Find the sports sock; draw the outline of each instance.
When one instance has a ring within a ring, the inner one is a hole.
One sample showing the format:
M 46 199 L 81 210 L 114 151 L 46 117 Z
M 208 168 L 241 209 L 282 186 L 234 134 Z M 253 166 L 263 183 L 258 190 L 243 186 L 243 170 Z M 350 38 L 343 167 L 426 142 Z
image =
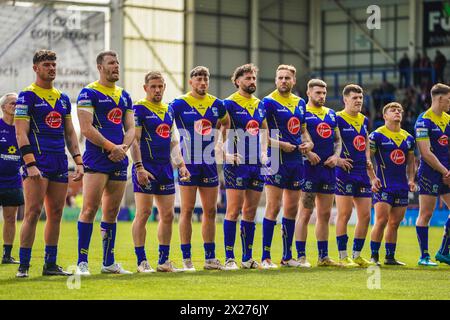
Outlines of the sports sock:
M 183 259 L 187 259 L 191 258 L 191 244 L 189 243 L 187 244 L 181 244 L 181 248 Z
M 396 243 L 385 243 L 386 254 L 386 258 L 391 259 L 393 259 L 395 257 Z
M 4 258 L 8 258 L 11 257 L 12 245 L 8 245 L 4 244 L 3 247 L 4 251 L 3 249 L 3 256 Z
M 161 265 L 165 263 L 168 259 L 169 257 L 170 245 L 159 245 L 159 257 L 158 264 Z
M 104 266 L 108 266 L 112 265 L 115 261 L 114 256 L 114 250 L 116 234 L 116 223 L 111 223 L 101 222 L 101 228 L 103 243 L 103 264 Z
M 305 256 L 306 256 L 306 241 L 296 241 L 295 244 L 296 242 L 297 258 L 299 258 Z
M 370 244 L 371 251 L 372 255 L 377 255 L 379 254 L 379 250 L 381 246 L 381 242 L 379 242 L 371 241 Z
M 27 267 L 29 267 L 31 258 L 31 253 L 32 249 L 30 248 L 22 248 L 22 246 L 19 250 L 20 265 Z
M 45 246 L 45 257 L 44 259 L 46 264 L 56 264 L 57 252 L 57 246 Z
M 213 242 L 209 243 L 204 243 L 205 259 L 205 260 L 214 259 L 215 257 L 215 243 Z
M 224 219 L 224 225 L 223 223 L 224 233 L 224 240 L 226 259 L 233 259 L 235 258 L 234 253 L 234 247 L 236 235 L 236 221 L 232 221 L 230 220 Z
M 348 256 L 347 251 L 348 235 L 346 234 L 339 236 L 336 237 L 339 254 L 339 258 L 342 259 L 346 258 Z
M 137 257 L 137 263 L 138 267 L 140 265 L 142 261 L 146 261 L 147 260 L 145 251 L 145 247 L 143 246 L 139 247 L 135 247 L 135 253 Z
M 353 247 L 353 259 L 359 257 L 364 245 L 365 239 L 363 238 L 354 238 Z
M 243 262 L 247 261 L 252 258 L 252 250 L 254 237 L 255 227 L 256 226 L 254 222 L 250 222 L 242 220 L 241 219 L 240 228 L 241 233 L 242 251 L 242 260 Z
M 449 254 L 450 244 L 450 219 L 449 217 L 445 225 L 444 232 L 443 240 L 439 251 L 442 255 L 447 255 Z
M 291 250 L 295 227 L 295 220 L 293 219 L 288 219 L 283 217 L 282 220 L 282 228 L 283 250 L 283 258 L 281 258 L 285 261 L 288 261 L 292 259 L 292 248 Z
M 328 256 L 328 241 L 326 240 L 324 241 L 317 241 L 318 251 L 319 255 L 319 259 L 322 259 Z
M 93 229 L 93 223 L 86 223 L 78 221 L 78 260 L 77 264 L 81 263 L 82 262 L 88 262 L 88 252 L 92 233 Z
M 263 246 L 262 261 L 266 259 L 270 259 L 271 257 L 270 251 L 271 247 L 272 240 L 273 238 L 274 228 L 276 224 L 276 221 L 273 221 L 266 218 L 264 218 L 262 227 L 263 229 L 263 233 L 262 242 Z
M 416 226 L 416 231 L 419 244 L 419 246 L 421 253 L 421 258 L 424 258 L 429 257 L 428 248 L 428 233 L 429 227 L 427 226 Z

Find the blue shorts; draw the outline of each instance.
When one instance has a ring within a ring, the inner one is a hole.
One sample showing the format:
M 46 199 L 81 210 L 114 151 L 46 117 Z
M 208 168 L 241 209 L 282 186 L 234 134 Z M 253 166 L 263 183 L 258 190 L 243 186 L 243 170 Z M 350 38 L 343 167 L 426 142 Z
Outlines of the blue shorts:
M 53 182 L 68 183 L 68 162 L 66 154 L 35 154 L 36 164 L 37 162 L 37 167 L 41 173 L 42 177 L 47 179 Z M 25 180 L 28 176 L 27 169 L 24 165 L 22 168 L 22 179 Z
M 178 176 L 178 181 L 180 186 L 188 186 L 211 187 L 217 187 L 219 184 L 217 168 L 217 164 L 185 164 L 190 174 L 190 181 L 180 181 L 180 176 Z
M 261 166 L 256 164 L 249 164 L 235 165 L 225 164 L 224 169 L 225 185 L 226 189 L 235 189 L 244 190 L 249 189 L 257 191 L 262 192 L 264 185 L 264 180 L 261 174 Z
M 162 195 L 169 195 L 175 193 L 175 187 L 173 169 L 171 163 L 163 164 L 152 164 L 143 162 L 143 164 L 145 169 L 155 177 L 155 181 L 150 179 L 150 183 L 146 186 L 141 186 L 138 182 L 135 168 L 133 166 L 132 176 L 133 188 L 134 192 L 149 194 Z
M 271 175 L 264 175 L 265 184 L 274 186 L 282 189 L 297 190 L 301 190 L 303 182 L 304 167 L 302 163 L 290 163 L 288 164 L 281 164 L 277 172 Z
M 108 159 L 106 153 L 91 151 L 85 151 L 83 155 L 83 160 L 85 172 L 90 173 L 102 173 L 108 175 L 109 180 L 126 181 L 127 179 L 128 157 L 125 157 L 122 161 L 115 163 Z
M 331 194 L 335 193 L 336 184 L 336 180 L 335 169 L 320 164 L 313 166 L 308 162 L 310 161 L 305 161 L 304 170 L 304 180 L 302 188 L 302 192 L 314 193 Z
M 432 170 L 419 170 L 418 177 L 418 186 L 420 195 L 430 195 L 436 197 L 441 195 L 450 193 L 450 187 L 443 183 L 442 176 L 438 171 Z
M 388 191 L 384 189 L 380 189 L 378 193 L 373 193 L 373 204 L 377 203 L 378 202 L 384 202 L 389 204 L 393 207 L 404 207 L 408 206 L 409 201 L 408 196 L 408 190 L 404 190 Z
M 358 175 L 354 174 L 348 174 L 337 172 L 336 175 L 336 187 L 335 194 L 345 196 L 351 196 L 359 198 L 364 197 L 371 198 L 372 194 L 370 180 L 367 174 Z
M 0 188 L 0 206 L 5 207 L 15 207 L 20 206 L 24 204 L 24 199 L 23 190 L 22 188 L 6 189 Z
M 84 168 L 85 173 L 100 173 L 108 175 L 108 179 L 114 181 L 127 181 L 127 169 L 126 167 L 119 170 L 112 171 L 100 170 L 91 169 L 91 168 L 85 165 Z

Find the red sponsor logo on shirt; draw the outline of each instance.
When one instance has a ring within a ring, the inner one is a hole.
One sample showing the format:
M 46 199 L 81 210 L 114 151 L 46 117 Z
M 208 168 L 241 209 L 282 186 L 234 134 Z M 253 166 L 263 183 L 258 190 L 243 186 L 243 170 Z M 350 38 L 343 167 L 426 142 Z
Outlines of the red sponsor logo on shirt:
M 353 141 L 353 144 L 356 150 L 360 151 L 364 151 L 366 148 L 366 140 L 363 136 L 359 135 L 355 137 Z
M 45 118 L 45 123 L 51 128 L 52 128 L 56 129 L 61 127 L 62 123 L 62 117 L 60 113 L 56 111 L 51 111 L 50 114 L 49 112 Z
M 259 132 L 259 125 L 257 121 L 255 120 L 251 120 L 247 123 L 246 127 L 246 131 L 250 133 L 252 135 L 257 135 Z
M 438 143 L 442 146 L 447 146 L 448 144 L 448 137 L 447 135 L 443 135 L 438 139 Z
M 288 122 L 287 125 L 288 131 L 292 134 L 298 134 L 298 133 L 300 130 L 300 122 L 298 118 L 296 117 L 291 117 Z
M 122 120 L 122 116 L 123 114 L 121 109 L 119 108 L 114 108 L 108 112 L 107 117 L 108 120 L 115 124 L 121 124 Z
M 194 123 L 194 129 L 198 134 L 203 135 L 207 135 L 211 134 L 212 130 L 212 124 L 209 120 L 205 119 L 200 119 Z
M 170 134 L 170 128 L 168 124 L 164 123 L 162 123 L 156 128 L 156 132 L 160 137 L 165 138 L 169 138 Z
M 317 126 L 316 131 L 319 136 L 325 139 L 329 138 L 332 134 L 332 130 L 329 124 L 324 122 L 322 122 Z
M 398 165 L 400 165 L 404 164 L 406 159 L 405 155 L 403 151 L 399 149 L 396 149 L 391 152 L 390 157 L 391 161 Z

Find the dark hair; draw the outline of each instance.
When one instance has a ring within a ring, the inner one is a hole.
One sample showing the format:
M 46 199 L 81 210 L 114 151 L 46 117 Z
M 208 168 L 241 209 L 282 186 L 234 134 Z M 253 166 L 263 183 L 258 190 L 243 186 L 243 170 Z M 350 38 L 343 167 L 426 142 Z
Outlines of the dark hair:
M 207 67 L 203 66 L 197 66 L 191 70 L 190 73 L 190 78 L 192 78 L 198 76 L 205 76 L 209 77 L 210 75 L 209 69 Z
M 347 96 L 352 92 L 356 93 L 363 94 L 363 90 L 359 85 L 353 84 L 349 84 L 345 86 L 342 93 L 343 96 Z
M 159 79 L 161 79 L 164 83 L 164 78 L 161 72 L 157 71 L 149 71 L 145 76 L 145 84 L 147 84 L 150 80 Z
M 246 73 L 253 72 L 257 73 L 259 70 L 256 65 L 252 64 L 253 63 L 249 63 L 244 65 L 243 65 L 236 68 L 231 78 L 232 83 L 238 88 L 238 85 L 236 84 L 236 80 L 240 77 Z
M 115 51 L 109 50 L 105 51 L 103 51 L 98 54 L 96 58 L 96 63 L 98 64 L 102 64 L 103 61 L 105 56 L 109 56 L 118 57 L 118 55 Z
M 450 86 L 440 83 L 436 83 L 431 89 L 431 96 L 432 98 L 437 96 L 440 95 L 445 95 L 449 93 L 450 93 Z
M 56 54 L 54 51 L 43 49 L 36 51 L 33 57 L 33 64 L 37 64 L 43 61 L 55 61 L 56 59 Z

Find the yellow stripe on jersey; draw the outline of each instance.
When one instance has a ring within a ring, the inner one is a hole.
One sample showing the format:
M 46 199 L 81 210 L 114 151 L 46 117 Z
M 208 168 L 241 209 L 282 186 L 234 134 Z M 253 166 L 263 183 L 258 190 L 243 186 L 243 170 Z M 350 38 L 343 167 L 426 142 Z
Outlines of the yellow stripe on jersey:
M 406 131 L 402 129 L 398 132 L 394 132 L 390 130 L 385 126 L 383 126 L 375 130 L 377 132 L 392 140 L 399 148 L 402 143 L 402 142 L 407 140 L 408 136 L 410 136 L 410 134 Z
M 34 83 L 33 82 L 30 86 L 26 87 L 23 91 L 30 91 L 34 93 L 40 98 L 44 100 L 54 109 L 57 101 L 59 100 L 61 96 L 61 92 L 55 88 L 49 89 L 45 89 L 38 86 Z
M 328 113 L 330 109 L 326 107 L 322 106 L 323 107 L 316 107 L 308 105 L 306 107 L 306 111 L 311 113 L 315 115 L 323 121 Z
M 359 113 L 358 114 L 356 117 L 349 114 L 343 110 L 336 113 L 339 116 L 350 125 L 354 127 L 357 132 L 360 133 L 363 126 L 365 117 L 364 116 L 363 114 Z
M 136 102 L 135 105 L 142 105 L 155 114 L 162 120 L 160 121 L 164 121 L 165 116 L 168 111 L 168 105 L 164 103 L 161 103 L 161 102 L 157 104 L 150 101 L 145 98 Z
M 198 111 L 201 115 L 203 117 L 208 109 L 209 108 L 213 105 L 216 99 L 217 98 L 213 96 L 208 94 L 203 98 L 202 99 L 198 99 L 192 96 L 190 92 L 180 97 L 180 99 L 184 100 L 190 106 Z
M 86 87 L 97 91 L 107 96 L 114 100 L 114 101 L 118 106 L 123 90 L 121 87 L 115 86 L 112 88 L 101 85 L 98 81 L 96 81 L 87 85 Z
M 441 116 L 439 116 L 434 113 L 430 107 L 424 114 L 421 118 L 428 119 L 429 119 L 440 128 L 442 132 L 445 132 L 446 128 L 449 124 L 450 122 L 450 115 L 445 112 L 443 112 Z
M 283 106 L 290 110 L 293 115 L 295 112 L 296 107 L 297 107 L 300 100 L 300 97 L 297 96 L 291 93 L 290 94 L 288 98 L 284 97 L 280 94 L 278 90 L 274 90 L 269 96 L 271 98 L 276 101 Z
M 260 100 L 254 96 L 252 94 L 251 98 L 247 98 L 243 96 L 238 92 L 233 93 L 235 94 L 230 95 L 227 99 L 227 100 L 231 100 L 238 104 L 240 106 L 248 111 L 252 117 L 253 117 L 256 110 L 259 104 Z

